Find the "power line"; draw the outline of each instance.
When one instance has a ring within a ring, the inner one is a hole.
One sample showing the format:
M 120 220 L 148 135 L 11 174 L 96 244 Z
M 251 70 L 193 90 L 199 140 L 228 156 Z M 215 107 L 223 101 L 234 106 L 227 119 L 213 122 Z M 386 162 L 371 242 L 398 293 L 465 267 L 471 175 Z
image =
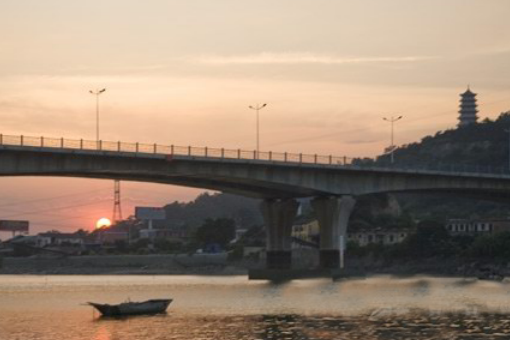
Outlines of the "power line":
M 15 217 L 21 215 L 29 215 L 37 213 L 45 213 L 45 212 L 58 210 L 71 208 L 84 206 L 91 205 L 92 205 L 104 202 L 108 200 L 100 200 L 102 201 L 97 201 L 81 204 L 70 205 L 62 207 L 47 209 L 45 209 L 37 211 L 23 212 L 18 213 L 9 215 L 7 216 L 3 216 L 3 218 L 8 218 Z
M 86 192 L 56 196 L 45 198 L 27 200 L 8 203 L 4 204 L 0 204 L 0 208 L 11 206 L 24 204 L 38 202 L 43 201 L 47 201 L 70 197 L 86 195 L 97 192 L 109 190 L 109 189 L 104 188 L 106 189 L 98 189 Z

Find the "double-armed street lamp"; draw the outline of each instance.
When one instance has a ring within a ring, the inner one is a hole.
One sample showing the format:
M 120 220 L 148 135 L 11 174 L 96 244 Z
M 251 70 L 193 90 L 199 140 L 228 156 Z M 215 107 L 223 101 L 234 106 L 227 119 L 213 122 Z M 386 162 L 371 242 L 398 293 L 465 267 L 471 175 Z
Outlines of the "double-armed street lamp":
M 394 143 L 394 123 L 399 120 L 403 118 L 403 116 L 393 117 L 393 116 L 390 118 L 383 117 L 383 120 L 390 122 L 391 128 L 391 135 L 390 154 L 390 161 L 393 165 L 394 161 L 394 152 L 395 148 Z
M 256 157 L 258 160 L 259 156 L 259 149 L 260 145 L 259 140 L 259 111 L 268 105 L 265 103 L 261 105 L 257 104 L 256 106 L 251 106 L 250 104 L 249 108 L 256 111 Z

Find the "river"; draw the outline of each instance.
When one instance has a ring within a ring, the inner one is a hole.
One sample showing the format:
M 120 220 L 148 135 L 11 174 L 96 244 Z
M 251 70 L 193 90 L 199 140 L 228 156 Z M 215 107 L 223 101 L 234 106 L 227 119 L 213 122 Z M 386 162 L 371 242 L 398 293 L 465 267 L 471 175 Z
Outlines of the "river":
M 263 281 L 250 281 L 244 276 L 75 276 L 53 275 L 44 276 L 2 275 L 0 279 L 0 340 L 82 340 L 237 339 L 467 339 L 502 339 L 510 339 L 510 282 L 495 282 L 464 279 L 421 277 L 399 278 L 384 276 L 336 281 L 320 279 L 274 283 Z M 136 301 L 152 298 L 174 298 L 167 314 L 113 319 L 102 318 L 88 306 L 82 305 L 87 301 L 118 303 L 129 299 Z

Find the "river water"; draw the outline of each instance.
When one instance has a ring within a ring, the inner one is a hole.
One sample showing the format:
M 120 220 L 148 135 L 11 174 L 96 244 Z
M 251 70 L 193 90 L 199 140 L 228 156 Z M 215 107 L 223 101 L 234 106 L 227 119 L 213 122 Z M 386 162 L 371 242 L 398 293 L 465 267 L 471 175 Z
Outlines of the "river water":
M 400 278 L 385 276 L 337 281 L 322 279 L 274 283 L 263 281 L 250 281 L 244 276 L 27 276 L 2 275 L 0 279 L 0 340 L 21 340 L 42 339 L 55 340 L 208 339 L 441 339 L 510 339 L 510 282 L 493 282 L 464 279 L 420 277 Z M 82 305 L 88 301 L 111 303 L 123 302 L 129 298 L 133 301 L 155 298 L 174 298 L 167 314 L 116 319 L 102 318 L 88 306 Z

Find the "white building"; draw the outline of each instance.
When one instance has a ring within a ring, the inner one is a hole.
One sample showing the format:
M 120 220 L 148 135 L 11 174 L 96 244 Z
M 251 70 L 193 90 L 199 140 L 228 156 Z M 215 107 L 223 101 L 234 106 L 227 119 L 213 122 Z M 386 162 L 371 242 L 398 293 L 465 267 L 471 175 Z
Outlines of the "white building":
M 390 245 L 400 243 L 409 235 L 410 231 L 407 229 L 387 229 L 377 228 L 375 229 L 371 229 L 361 230 L 355 231 L 348 233 L 348 241 L 354 242 L 361 246 L 365 246 L 369 244 L 377 244 Z

